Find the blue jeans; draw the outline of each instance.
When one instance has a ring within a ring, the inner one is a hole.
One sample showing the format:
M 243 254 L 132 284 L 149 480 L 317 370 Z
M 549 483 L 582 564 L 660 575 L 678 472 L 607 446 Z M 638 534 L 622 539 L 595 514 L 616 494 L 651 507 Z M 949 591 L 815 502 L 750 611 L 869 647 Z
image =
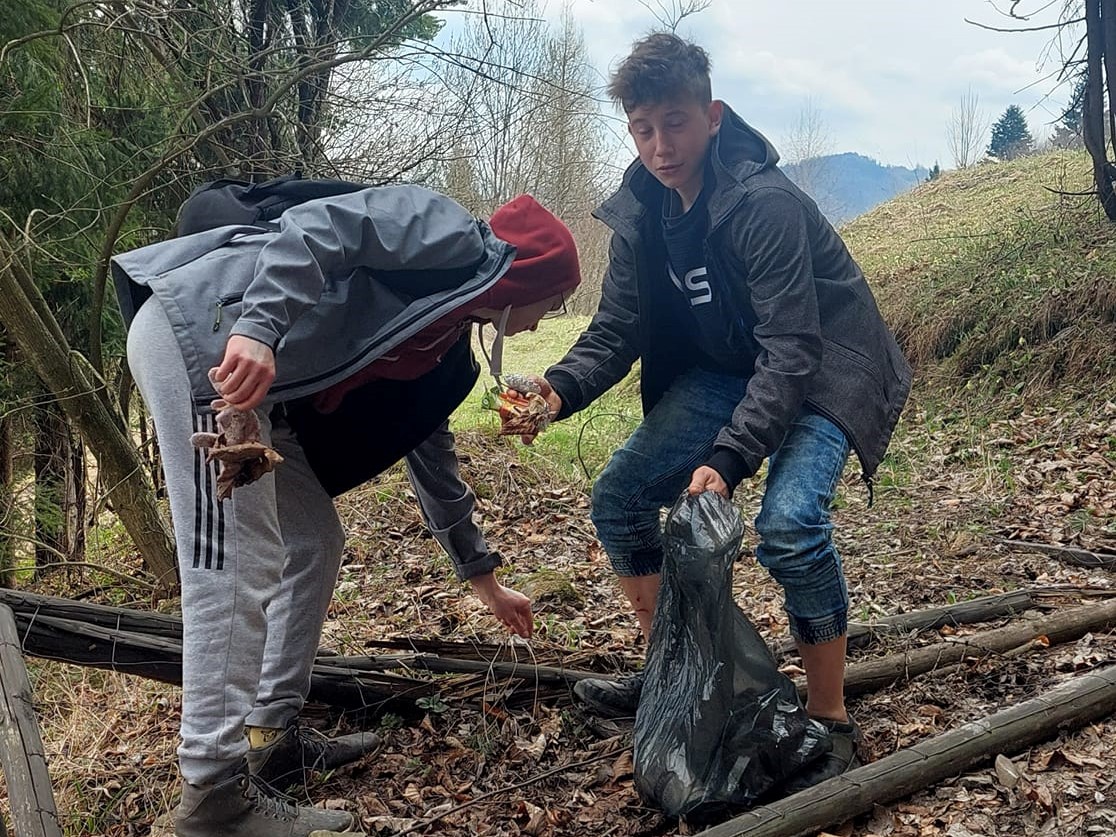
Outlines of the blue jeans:
M 662 562 L 660 509 L 671 506 L 690 481 L 693 471 L 710 456 L 717 434 L 730 422 L 733 410 L 744 396 L 746 379 L 692 368 L 677 379 L 620 450 L 615 452 L 593 487 L 591 520 L 618 576 L 637 576 L 658 573 Z M 850 450 L 845 434 L 829 420 L 807 407 L 797 416 L 778 450 L 769 459 L 765 491 L 755 526 L 758 536 L 757 559 L 783 587 L 792 636 L 807 644 L 817 644 L 841 637 L 847 630 L 848 595 L 840 557 L 833 543 L 829 511 Z

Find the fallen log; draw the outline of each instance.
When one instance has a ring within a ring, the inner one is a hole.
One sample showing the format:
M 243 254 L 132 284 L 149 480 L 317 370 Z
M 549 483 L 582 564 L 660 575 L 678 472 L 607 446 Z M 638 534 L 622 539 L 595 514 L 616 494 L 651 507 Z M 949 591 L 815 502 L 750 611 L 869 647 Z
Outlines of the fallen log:
M 1044 554 L 1054 557 L 1068 564 L 1081 567 L 1111 569 L 1116 568 L 1116 554 L 1104 552 L 1094 552 L 1082 548 L 1057 544 L 1050 544 L 1009 539 L 1000 539 L 999 543 L 1011 549 Z
M 871 810 L 873 806 L 900 799 L 994 758 L 998 753 L 1013 754 L 1058 735 L 1060 731 L 1093 722 L 1116 712 L 1116 665 L 1066 681 L 1038 697 L 897 752 L 878 761 L 829 780 L 785 799 L 757 808 L 700 833 L 699 837 L 803 837 Z
M 42 741 L 33 705 L 33 695 L 22 655 L 13 613 L 7 606 L 0 605 L 0 760 L 5 778 L 13 828 L 20 837 L 61 837 L 62 833 L 52 790 Z M 4 828 L 0 820 L 0 832 Z
M 18 645 L 26 653 L 47 659 L 121 672 L 177 685 L 181 684 L 181 642 L 167 637 L 146 635 L 38 613 L 34 617 L 17 613 Z M 316 665 L 312 672 L 309 699 L 347 708 L 394 710 L 398 701 L 411 703 L 417 698 L 431 695 L 437 690 L 434 683 L 390 674 L 352 671 L 341 673 Z
M 182 640 L 182 622 L 180 617 L 142 610 L 84 603 L 69 599 L 32 593 L 0 587 L 0 603 L 8 606 L 17 614 L 33 617 L 40 615 L 57 617 L 145 635 Z
M 947 625 L 956 626 L 984 622 L 1021 613 L 1036 606 L 1041 591 L 1033 590 L 1019 590 L 1006 593 L 982 597 L 963 602 L 883 617 L 870 623 L 849 622 L 847 638 L 850 648 L 861 646 L 882 635 L 908 634 L 915 631 L 934 630 Z M 785 654 L 792 653 L 797 649 L 793 637 L 779 641 L 775 652 Z
M 1077 639 L 1089 632 L 1105 630 L 1116 625 L 1116 599 L 1100 603 L 1081 606 L 1064 612 L 1028 618 L 997 629 L 954 638 L 948 641 L 867 661 L 852 663 L 846 668 L 845 693 L 849 697 L 882 689 L 892 684 L 974 656 L 982 657 L 1018 648 L 1043 635 L 1053 645 Z M 799 683 L 800 691 L 804 691 L 805 683 Z
M 508 681 L 501 685 L 512 706 L 541 699 L 569 697 L 572 682 L 597 675 L 591 672 L 514 662 L 487 662 L 446 658 L 431 654 L 404 653 L 387 655 L 348 657 L 320 654 L 312 672 L 310 700 L 345 708 L 398 712 L 410 709 L 415 700 L 453 687 L 449 684 L 385 673 L 389 669 L 404 670 L 420 669 L 446 673 L 492 674 Z M 15 614 L 24 652 L 42 658 L 122 672 L 177 685 L 181 683 L 181 641 L 167 636 L 154 636 L 44 614 L 42 608 L 33 608 L 31 613 Z M 488 688 L 482 679 L 477 694 L 484 694 Z M 81 613 L 73 608 L 64 612 Z

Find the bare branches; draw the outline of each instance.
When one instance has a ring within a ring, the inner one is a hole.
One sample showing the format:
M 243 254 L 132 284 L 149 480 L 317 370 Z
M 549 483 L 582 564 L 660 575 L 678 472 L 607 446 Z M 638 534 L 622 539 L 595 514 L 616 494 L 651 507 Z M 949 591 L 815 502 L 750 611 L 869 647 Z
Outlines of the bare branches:
M 947 143 L 955 168 L 965 168 L 975 163 L 981 158 L 984 145 L 984 139 L 989 127 L 989 120 L 980 108 L 978 96 L 970 87 L 961 98 L 959 105 L 953 110 L 947 130 Z
M 711 4 L 713 0 L 639 0 L 640 4 L 649 11 L 658 23 L 670 32 L 675 32 L 682 21 L 707 9 Z
M 964 17 L 965 22 L 978 28 L 996 32 L 1009 33 L 1060 30 L 1067 26 L 1085 22 L 1085 17 L 1080 17 L 1056 23 L 1031 27 L 1014 27 L 1010 28 L 996 27 L 973 20 Z

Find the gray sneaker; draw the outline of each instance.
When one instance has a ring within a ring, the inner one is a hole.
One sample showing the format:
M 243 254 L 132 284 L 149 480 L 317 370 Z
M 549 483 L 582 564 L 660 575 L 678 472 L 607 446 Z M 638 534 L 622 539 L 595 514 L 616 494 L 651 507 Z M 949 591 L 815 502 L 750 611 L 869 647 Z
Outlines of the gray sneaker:
M 184 782 L 181 802 L 175 814 L 175 832 L 178 837 L 308 837 L 315 831 L 348 832 L 355 822 L 348 812 L 322 810 L 294 805 L 260 780 L 249 775 L 246 766 L 233 776 L 213 785 L 197 786 Z
M 329 738 L 316 730 L 301 726 L 296 722 L 289 725 L 278 738 L 263 747 L 249 749 L 247 757 L 250 772 L 276 788 L 285 789 L 296 784 L 306 784 L 310 772 L 325 772 L 353 762 L 379 747 L 382 739 L 374 733 L 362 732 Z
M 574 684 L 573 691 L 592 713 L 603 718 L 635 717 L 644 683 L 644 674 L 641 672 L 618 679 L 592 678 L 580 680 Z

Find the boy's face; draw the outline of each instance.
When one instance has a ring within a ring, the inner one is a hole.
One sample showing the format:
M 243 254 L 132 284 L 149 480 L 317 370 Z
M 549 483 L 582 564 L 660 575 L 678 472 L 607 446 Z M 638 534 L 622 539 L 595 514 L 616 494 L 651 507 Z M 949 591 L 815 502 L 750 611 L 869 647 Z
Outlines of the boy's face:
M 669 102 L 639 106 L 628 113 L 628 126 L 642 164 L 665 186 L 675 190 L 691 201 L 701 191 L 705 156 L 711 139 L 719 130 L 723 114 L 723 103 L 715 100 L 706 105 L 695 99 L 688 98 Z

